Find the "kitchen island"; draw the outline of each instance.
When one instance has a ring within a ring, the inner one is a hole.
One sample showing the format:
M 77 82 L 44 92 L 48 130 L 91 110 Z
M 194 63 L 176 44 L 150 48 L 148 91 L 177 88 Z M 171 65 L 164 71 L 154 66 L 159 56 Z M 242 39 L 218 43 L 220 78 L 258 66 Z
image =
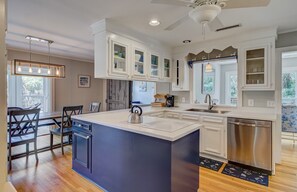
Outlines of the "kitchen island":
M 144 116 L 143 123 L 139 124 L 129 124 L 127 121 L 129 114 L 128 110 L 116 111 L 81 115 L 73 117 L 73 169 L 84 177 L 90 180 L 106 191 L 113 192 L 185 192 L 196 192 L 199 187 L 199 132 L 200 124 L 178 120 Z

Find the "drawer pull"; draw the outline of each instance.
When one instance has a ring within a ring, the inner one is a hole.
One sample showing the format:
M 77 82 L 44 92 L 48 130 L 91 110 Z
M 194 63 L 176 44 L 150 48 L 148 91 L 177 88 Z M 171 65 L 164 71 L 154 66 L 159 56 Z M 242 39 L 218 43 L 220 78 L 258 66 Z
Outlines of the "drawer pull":
M 87 140 L 91 137 L 90 136 L 86 136 L 76 133 L 74 133 L 74 135 L 85 139 Z

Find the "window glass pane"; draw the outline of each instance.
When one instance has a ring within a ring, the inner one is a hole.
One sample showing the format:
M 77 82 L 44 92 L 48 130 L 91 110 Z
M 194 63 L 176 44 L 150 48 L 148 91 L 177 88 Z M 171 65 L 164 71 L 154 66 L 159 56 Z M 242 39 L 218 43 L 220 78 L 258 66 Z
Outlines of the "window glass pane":
M 50 112 L 51 110 L 51 80 L 52 79 L 43 77 L 25 76 L 19 76 L 11 75 L 10 68 L 9 66 L 8 68 L 7 79 L 8 79 L 7 88 L 7 92 L 8 96 L 7 100 L 8 106 L 13 107 L 18 106 L 16 107 L 21 107 L 26 108 L 34 105 L 40 103 L 41 112 Z
M 207 72 L 205 71 L 206 67 L 206 65 L 203 65 L 203 81 L 202 79 L 203 83 L 203 88 L 202 90 L 203 94 L 213 94 L 215 91 L 215 71 L 213 68 L 212 72 Z
M 285 104 L 294 104 L 296 99 L 296 72 L 286 72 L 282 74 L 282 102 Z

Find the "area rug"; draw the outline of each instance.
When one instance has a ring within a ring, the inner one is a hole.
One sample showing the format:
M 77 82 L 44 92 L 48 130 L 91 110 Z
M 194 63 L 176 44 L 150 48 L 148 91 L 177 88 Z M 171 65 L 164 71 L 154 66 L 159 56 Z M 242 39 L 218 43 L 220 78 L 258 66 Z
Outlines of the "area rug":
M 261 173 L 254 171 L 242 168 L 231 164 L 227 164 L 224 168 L 222 172 L 224 174 L 238 178 L 251 182 L 266 186 L 268 186 L 269 180 L 269 178 L 267 174 Z
M 203 157 L 200 156 L 200 166 L 214 171 L 219 171 L 223 164 L 222 162 L 207 158 Z

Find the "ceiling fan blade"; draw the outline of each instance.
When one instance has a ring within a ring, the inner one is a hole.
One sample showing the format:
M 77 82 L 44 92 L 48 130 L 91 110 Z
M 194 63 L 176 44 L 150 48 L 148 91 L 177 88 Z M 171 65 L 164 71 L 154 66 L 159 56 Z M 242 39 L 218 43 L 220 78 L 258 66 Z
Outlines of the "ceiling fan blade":
M 226 2 L 226 6 L 222 8 L 225 9 L 241 8 L 256 7 L 264 7 L 269 5 L 267 4 L 269 4 L 271 0 L 223 0 L 221 1 Z
M 217 16 L 214 20 L 209 23 L 208 24 L 210 30 L 212 31 L 216 31 L 216 30 L 224 27 L 224 26 L 221 21 Z
M 156 4 L 163 4 L 172 5 L 183 6 L 187 6 L 193 3 L 189 1 L 177 0 L 151 0 L 151 3 Z
M 188 15 L 185 16 L 178 20 L 174 23 L 170 25 L 166 28 L 163 30 L 170 31 L 174 29 L 189 19 Z

